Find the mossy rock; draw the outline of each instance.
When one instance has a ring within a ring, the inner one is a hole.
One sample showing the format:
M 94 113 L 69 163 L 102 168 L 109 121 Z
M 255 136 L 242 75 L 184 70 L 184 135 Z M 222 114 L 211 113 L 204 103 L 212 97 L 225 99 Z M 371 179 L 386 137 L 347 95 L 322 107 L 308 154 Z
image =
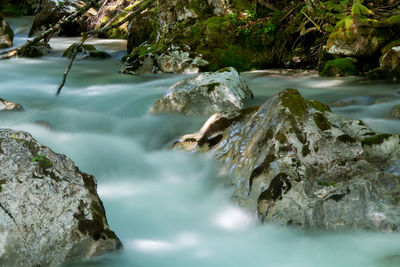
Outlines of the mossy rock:
M 19 55 L 23 57 L 27 57 L 32 58 L 41 57 L 49 53 L 51 49 L 51 47 L 47 44 L 43 42 L 39 42 L 32 46 L 27 47 L 24 49 L 20 51 Z
M 86 58 L 90 57 L 91 58 L 99 58 L 101 59 L 110 57 L 111 56 L 107 53 L 96 49 L 93 45 L 87 44 L 83 44 L 82 46 L 78 48 L 78 54 L 83 55 L 85 59 Z M 75 44 L 77 43 L 73 44 L 64 52 L 63 57 L 71 57 L 73 53 L 75 48 L 76 48 L 77 44 Z
M 340 58 L 338 59 L 330 60 L 326 62 L 324 67 L 322 71 L 320 74 L 321 76 L 334 77 L 340 77 L 345 76 L 356 75 L 358 74 L 358 70 L 357 68 L 349 59 L 345 58 Z

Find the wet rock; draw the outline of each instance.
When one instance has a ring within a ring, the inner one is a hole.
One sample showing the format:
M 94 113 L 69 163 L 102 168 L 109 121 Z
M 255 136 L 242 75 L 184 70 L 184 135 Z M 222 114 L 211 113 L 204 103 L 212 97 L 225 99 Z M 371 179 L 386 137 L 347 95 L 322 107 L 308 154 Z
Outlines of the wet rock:
M 392 118 L 399 119 L 400 119 L 400 105 L 397 105 L 393 107 L 391 113 Z
M 103 205 L 96 192 L 97 183 L 95 178 L 91 175 L 81 172 L 75 164 L 64 155 L 56 153 L 34 140 L 31 135 L 25 132 L 15 131 L 8 129 L 0 129 L 0 262 L 5 266 L 56 266 L 80 259 L 85 259 L 113 251 L 121 247 L 121 242 L 108 226 Z
M 8 101 L 2 98 L 0 98 L 0 112 L 5 111 L 20 111 L 24 110 L 22 106 L 19 104 Z
M 382 231 L 399 231 L 400 217 L 398 210 L 400 206 L 400 168 L 400 148 L 398 135 L 378 134 L 367 127 L 362 121 L 349 119 L 331 112 L 329 108 L 320 102 L 305 100 L 296 89 L 287 89 L 270 98 L 262 107 L 229 112 L 217 113 L 210 118 L 199 132 L 181 137 L 175 142 L 174 147 L 194 151 L 200 151 L 214 156 L 225 164 L 221 171 L 226 182 L 235 188 L 234 199 L 251 212 L 256 212 L 260 221 L 311 229 L 329 229 L 354 228 L 370 229 Z
M 158 72 L 171 73 L 183 73 L 188 74 L 201 72 L 199 71 L 209 63 L 196 55 L 191 55 L 189 47 L 180 48 L 182 47 L 172 45 L 164 51 L 148 44 L 149 43 L 144 43 L 133 51 L 132 54 L 125 58 L 125 62 L 121 70 L 122 73 L 129 74 L 160 73 Z
M 330 105 L 332 107 L 338 108 L 343 107 L 355 105 L 369 105 L 374 104 L 374 99 L 370 97 L 366 96 L 356 96 L 354 97 L 350 97 L 338 100 Z
M 97 50 L 93 45 L 85 44 L 80 47 L 79 47 L 78 51 L 77 58 L 81 59 L 90 58 L 101 58 L 99 59 L 109 58 L 110 56 L 109 54 L 103 51 Z M 73 52 L 74 50 L 77 46 L 76 42 L 75 44 L 73 44 L 64 52 L 63 57 L 68 57 L 68 58 L 72 57 Z
M 178 112 L 185 114 L 212 114 L 216 112 L 227 110 L 233 110 L 242 108 L 245 100 L 254 97 L 251 91 L 246 85 L 236 70 L 232 68 L 226 68 L 216 72 L 202 73 L 174 84 L 160 99 L 156 100 L 151 109 L 152 113 Z
M 7 22 L 5 18 L 1 13 L 0 16 L 0 49 L 11 47 L 13 43 L 14 33 L 11 28 Z
M 51 51 L 51 46 L 44 42 L 39 42 L 31 46 L 26 47 L 22 50 L 19 53 L 20 56 L 25 57 L 33 58 L 37 57 L 41 57 L 50 53 Z

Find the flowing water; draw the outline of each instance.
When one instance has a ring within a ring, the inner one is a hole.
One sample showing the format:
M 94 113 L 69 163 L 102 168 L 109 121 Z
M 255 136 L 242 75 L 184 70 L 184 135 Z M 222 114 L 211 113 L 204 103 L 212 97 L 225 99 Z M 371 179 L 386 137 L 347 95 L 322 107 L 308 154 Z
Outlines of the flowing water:
M 120 58 L 124 53 L 125 45 L 124 41 L 100 40 L 90 40 L 99 48 L 109 52 L 114 56 L 106 60 L 80 60 L 76 61 L 60 97 L 55 97 L 55 92 L 68 61 L 61 57 L 62 50 L 78 39 L 60 38 L 52 41 L 53 53 L 38 59 L 13 59 L 0 62 L 0 97 L 22 104 L 25 108 L 24 112 L 0 113 L 0 127 L 18 129 L 28 131 L 40 142 L 57 152 L 66 154 L 83 170 L 96 176 L 98 180 L 98 192 L 104 203 L 110 225 L 125 245 L 122 251 L 97 258 L 90 261 L 77 263 L 72 266 L 144 266 L 148 267 L 231 266 L 400 266 L 400 235 L 349 230 L 340 232 L 312 232 L 269 225 L 259 225 L 255 217 L 236 206 L 230 199 L 231 191 L 216 184 L 217 163 L 211 159 L 195 154 L 169 150 L 168 147 L 175 138 L 200 128 L 206 117 L 170 115 L 156 116 L 147 113 L 151 105 L 173 83 L 188 76 L 164 74 L 133 76 L 119 74 Z M 276 71 L 243 73 L 256 98 L 248 105 L 261 104 L 270 96 L 287 87 L 298 88 L 307 98 L 320 100 L 328 104 L 354 96 L 359 104 L 333 109 L 348 116 L 362 119 L 376 131 L 400 134 L 400 122 L 389 117 L 392 106 L 400 103 L 400 84 L 368 82 L 358 78 L 331 79 L 318 77 L 315 73 Z M 12 23 L 17 30 L 16 43 L 22 43 L 25 39 L 27 20 L 13 19 Z

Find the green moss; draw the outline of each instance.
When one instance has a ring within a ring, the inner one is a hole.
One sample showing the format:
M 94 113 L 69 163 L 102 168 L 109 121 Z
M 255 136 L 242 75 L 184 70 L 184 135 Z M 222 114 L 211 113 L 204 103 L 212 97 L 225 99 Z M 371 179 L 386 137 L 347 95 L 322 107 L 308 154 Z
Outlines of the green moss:
M 380 134 L 378 135 L 377 135 L 367 138 L 362 141 L 362 145 L 372 146 L 373 145 L 378 145 L 382 143 L 389 138 L 393 136 L 394 135 L 388 134 Z
M 53 167 L 53 163 L 43 154 L 38 155 L 40 156 L 36 156 L 32 158 L 32 162 L 37 162 L 42 170 L 45 170 Z
M 74 217 L 78 222 L 78 227 L 79 231 L 83 234 L 89 235 L 91 237 L 96 241 L 100 239 L 104 240 L 108 238 L 114 239 L 118 239 L 114 232 L 108 229 L 105 224 L 105 212 L 101 202 L 99 203 L 94 200 L 91 204 L 91 210 L 92 220 L 86 218 L 84 211 L 85 205 L 81 199 L 78 209 L 78 213 L 74 213 Z
M 281 101 L 283 106 L 288 108 L 293 116 L 302 117 L 306 116 L 307 110 L 307 103 L 306 101 L 296 89 L 292 89 L 288 88 L 289 89 L 284 90 L 281 95 Z
M 275 135 L 275 137 L 279 142 L 280 144 L 284 144 L 288 142 L 288 139 L 287 138 L 283 133 L 279 132 Z
M 400 23 L 400 15 L 395 15 L 390 17 L 385 21 L 389 26 L 399 25 Z
M 340 59 L 336 59 L 327 61 L 320 75 L 330 77 L 347 76 L 352 75 L 356 75 L 358 74 L 358 70 L 349 59 L 345 58 L 338 58 Z
M 215 91 L 215 88 L 221 85 L 219 84 L 221 83 L 209 83 L 211 84 L 207 84 L 207 93 L 211 93 L 211 92 Z
M 355 139 L 350 136 L 346 134 L 342 135 L 341 135 L 337 137 L 337 140 L 340 142 L 347 143 L 351 143 L 358 142 Z
M 325 181 L 318 181 L 318 183 L 317 181 L 318 185 L 326 187 L 332 186 L 336 187 L 338 185 L 333 181 L 329 182 Z
M 381 50 L 382 55 L 383 55 L 390 51 L 393 47 L 400 46 L 400 40 L 397 40 L 393 41 L 383 47 Z
M 325 131 L 326 130 L 331 129 L 331 126 L 329 122 L 325 116 L 321 113 L 320 114 L 319 112 L 314 114 L 314 121 L 317 126 L 321 131 Z
M 322 102 L 315 100 L 307 100 L 307 104 L 308 104 L 313 108 L 321 112 L 331 112 L 331 110 L 329 106 L 322 103 Z

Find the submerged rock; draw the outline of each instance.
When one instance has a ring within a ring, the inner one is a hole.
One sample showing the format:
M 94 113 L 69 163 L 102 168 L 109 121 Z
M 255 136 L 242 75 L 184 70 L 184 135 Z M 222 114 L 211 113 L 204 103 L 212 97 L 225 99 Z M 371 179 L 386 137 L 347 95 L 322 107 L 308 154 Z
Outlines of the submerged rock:
M 242 108 L 244 100 L 254 97 L 251 91 L 246 85 L 236 70 L 232 68 L 226 68 L 216 72 L 202 73 L 190 78 L 181 81 L 171 86 L 163 97 L 155 101 L 151 109 L 151 113 L 179 112 L 185 114 L 212 114 L 216 112 L 227 110 L 233 110 Z
M 2 98 L 0 98 L 0 112 L 3 111 L 22 111 L 23 109 L 23 107 L 19 104 L 8 101 Z
M 13 44 L 14 33 L 11 28 L 7 22 L 5 18 L 1 13 L 0 16 L 0 49 L 11 47 Z
M 23 57 L 35 58 L 36 57 L 41 57 L 51 52 L 51 46 L 44 42 L 39 42 L 31 46 L 26 47 L 19 52 L 19 55 Z
M 336 229 L 353 227 L 383 231 L 399 231 L 400 221 L 400 197 L 400 148 L 398 135 L 378 134 L 367 127 L 362 121 L 349 119 L 331 112 L 329 107 L 317 101 L 307 101 L 294 89 L 286 89 L 271 98 L 259 108 L 248 109 L 214 114 L 198 133 L 184 136 L 175 142 L 173 147 L 209 153 L 225 163 L 223 173 L 228 183 L 235 188 L 234 197 L 239 204 L 258 214 L 260 221 L 313 229 Z
M 391 113 L 392 118 L 399 119 L 400 119 L 400 105 L 397 105 L 393 107 Z
M 50 149 L 40 144 L 28 133 L 6 129 L 0 129 L 0 263 L 5 266 L 52 266 L 59 265 L 80 259 L 88 258 L 116 250 L 121 247 L 121 243 L 117 236 L 110 230 L 106 219 L 104 207 L 96 192 L 97 183 L 95 178 L 91 175 L 81 172 L 75 164 L 64 155 L 55 153 Z

